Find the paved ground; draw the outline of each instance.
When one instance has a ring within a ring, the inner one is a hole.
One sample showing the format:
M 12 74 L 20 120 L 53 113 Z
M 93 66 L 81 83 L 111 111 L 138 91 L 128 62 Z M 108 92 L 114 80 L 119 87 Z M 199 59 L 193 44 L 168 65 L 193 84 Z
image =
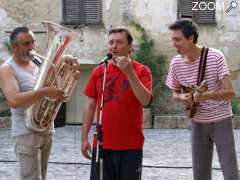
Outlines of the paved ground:
M 142 180 L 192 180 L 190 137 L 190 131 L 186 129 L 145 129 L 145 135 L 146 139 L 145 143 L 143 169 L 143 176 Z M 80 126 L 68 126 L 63 128 L 58 128 L 56 132 L 52 151 L 49 164 L 48 176 L 47 180 L 88 180 L 90 171 L 89 161 L 83 158 L 80 152 Z M 13 141 L 10 137 L 10 129 L 0 129 L 0 180 L 19 180 L 18 171 L 18 165 L 13 150 Z M 215 152 L 214 156 L 213 169 L 213 180 L 223 180 L 222 175 Z M 240 163 L 240 130 L 235 130 L 235 135 L 238 160 Z

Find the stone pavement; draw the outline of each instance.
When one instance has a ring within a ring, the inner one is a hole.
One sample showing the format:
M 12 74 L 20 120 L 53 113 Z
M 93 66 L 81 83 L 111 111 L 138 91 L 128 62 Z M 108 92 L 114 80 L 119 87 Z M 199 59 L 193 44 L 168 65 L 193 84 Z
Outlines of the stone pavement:
M 186 129 L 145 129 L 145 142 L 143 166 L 143 175 L 142 180 L 192 180 L 191 150 L 190 143 L 190 130 Z M 89 180 L 90 168 L 89 161 L 83 158 L 80 152 L 80 126 L 68 126 L 63 128 L 58 128 L 55 135 L 53 147 L 50 159 L 47 180 Z M 10 138 L 10 129 L 0 129 L 0 180 L 19 180 L 18 171 L 18 165 L 13 150 L 13 139 Z M 222 175 L 215 152 L 213 163 L 213 180 L 223 180 Z M 235 136 L 238 159 L 240 163 L 240 130 L 235 130 Z

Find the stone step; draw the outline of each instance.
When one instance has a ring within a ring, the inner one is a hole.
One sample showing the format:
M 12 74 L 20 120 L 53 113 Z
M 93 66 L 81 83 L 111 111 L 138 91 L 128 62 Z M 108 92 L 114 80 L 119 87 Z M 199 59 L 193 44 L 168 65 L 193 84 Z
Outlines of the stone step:
M 154 117 L 153 128 L 158 129 L 178 129 L 176 128 L 182 129 L 180 128 L 184 129 L 186 128 L 188 129 L 190 128 L 191 120 L 191 119 L 185 116 L 174 116 L 168 115 L 164 116 L 164 115 L 162 116 L 156 116 Z M 233 118 L 233 122 L 234 128 L 240 128 L 240 116 L 234 116 Z

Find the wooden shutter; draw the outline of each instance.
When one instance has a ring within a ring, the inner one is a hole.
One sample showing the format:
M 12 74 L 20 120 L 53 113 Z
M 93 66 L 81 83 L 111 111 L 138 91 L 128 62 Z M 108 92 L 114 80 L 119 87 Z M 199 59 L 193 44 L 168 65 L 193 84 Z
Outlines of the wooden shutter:
M 198 24 L 215 24 L 216 21 L 215 16 L 215 9 L 211 10 L 209 10 L 206 6 L 206 9 L 205 10 L 201 10 L 199 7 L 199 2 L 200 4 L 201 2 L 207 4 L 210 2 L 214 3 L 215 5 L 215 0 L 178 0 L 177 6 L 178 6 L 177 10 L 178 18 L 191 18 Z M 196 4 L 192 2 L 197 2 L 198 4 L 198 6 L 194 8 L 198 10 L 193 10 L 193 5 L 194 6 Z M 204 8 L 203 6 L 202 8 Z
M 85 6 L 86 18 L 86 24 L 97 24 L 101 23 L 101 4 L 100 0 L 86 0 Z
M 178 0 L 177 4 L 178 8 L 177 11 L 178 9 L 178 18 L 191 18 L 193 17 L 193 13 L 192 9 L 193 5 L 192 0 Z
M 100 24 L 101 22 L 101 0 L 62 0 L 62 14 L 63 24 L 70 25 L 90 24 Z
M 83 24 L 84 22 L 84 1 L 82 0 L 62 0 L 62 10 L 63 24 L 70 25 L 74 25 Z
M 202 24 L 214 24 L 216 22 L 215 15 L 216 10 L 214 9 L 210 10 L 212 7 L 210 9 L 206 8 L 205 10 L 198 9 L 200 10 L 196 11 L 194 19 L 197 22 L 195 23 Z M 215 5 L 215 0 L 199 0 L 199 4 L 201 2 L 203 2 L 207 4 L 210 2 L 213 2 Z

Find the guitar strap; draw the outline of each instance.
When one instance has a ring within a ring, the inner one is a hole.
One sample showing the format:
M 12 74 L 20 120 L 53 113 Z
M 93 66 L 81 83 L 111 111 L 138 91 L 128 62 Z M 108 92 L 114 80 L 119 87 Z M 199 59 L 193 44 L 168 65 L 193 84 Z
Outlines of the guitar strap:
M 199 86 L 203 80 L 206 67 L 207 56 L 209 49 L 210 48 L 204 47 L 203 46 L 201 53 L 200 61 L 199 66 L 198 75 L 197 86 Z
M 198 77 L 197 82 L 197 86 L 199 86 L 203 80 L 206 66 L 207 56 L 209 48 L 203 47 L 201 53 L 201 55 L 199 65 Z M 191 110 L 189 115 L 187 115 L 191 118 L 193 117 L 195 112 L 196 112 L 196 107 L 200 104 L 198 103 L 194 103 L 194 104 Z

